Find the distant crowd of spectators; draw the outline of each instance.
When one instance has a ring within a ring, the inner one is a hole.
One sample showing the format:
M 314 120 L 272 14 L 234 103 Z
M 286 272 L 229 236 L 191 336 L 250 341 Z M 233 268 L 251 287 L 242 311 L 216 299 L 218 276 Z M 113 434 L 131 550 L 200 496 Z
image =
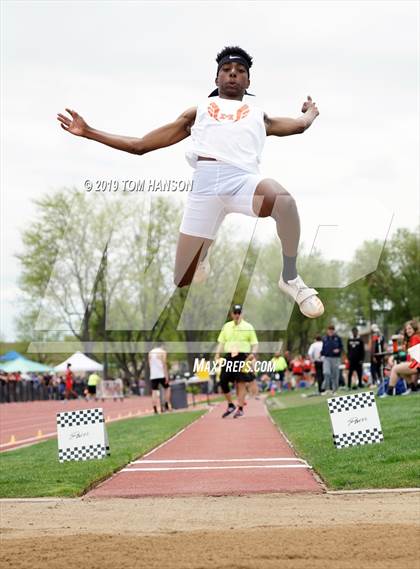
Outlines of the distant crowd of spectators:
M 96 396 L 96 389 L 101 379 L 98 374 L 92 373 L 88 375 L 84 374 L 74 374 L 71 370 L 71 365 L 69 364 L 64 375 L 52 373 L 29 373 L 23 374 L 19 371 L 11 373 L 7 373 L 0 371 L 0 398 L 2 402 L 13 402 L 29 400 L 57 400 L 85 398 L 89 399 Z
M 0 371 L 0 389 L 6 402 L 10 402 L 31 399 L 40 399 L 61 400 L 65 399 L 66 383 L 65 377 L 57 374 L 43 373 L 28 373 L 23 375 L 21 372 L 7 373 Z M 74 395 L 78 397 L 84 397 L 87 386 L 87 378 L 82 376 L 76 375 L 74 379 Z
M 420 364 L 412 360 L 406 350 L 420 343 L 419 324 L 414 320 L 406 323 L 400 333 L 393 336 L 394 342 L 387 343 L 377 324 L 372 325 L 367 345 L 360 336 L 357 326 L 353 328 L 345 346 L 342 339 L 337 333 L 333 324 L 329 325 L 324 336 L 317 335 L 305 355 L 301 354 L 291 355 L 289 351 L 275 353 L 273 358 L 274 372 L 262 374 L 259 380 L 260 389 L 264 391 L 271 390 L 293 389 L 316 384 L 318 393 L 335 394 L 340 387 L 349 390 L 378 385 L 386 379 L 387 389 L 384 396 L 395 394 L 395 387 L 399 379 L 404 379 L 406 386 L 404 393 L 409 393 L 418 389 L 419 370 Z M 366 362 L 367 351 L 371 360 Z

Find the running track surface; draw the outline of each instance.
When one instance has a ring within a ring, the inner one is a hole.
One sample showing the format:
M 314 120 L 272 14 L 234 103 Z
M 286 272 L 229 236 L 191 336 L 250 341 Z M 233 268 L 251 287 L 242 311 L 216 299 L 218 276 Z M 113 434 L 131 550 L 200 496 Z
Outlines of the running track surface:
M 153 412 L 151 397 L 131 397 L 123 400 L 87 401 L 83 400 L 57 401 L 42 401 L 0 404 L 0 452 L 36 443 L 56 436 L 57 427 L 55 415 L 59 412 L 99 407 L 103 408 L 106 421 L 110 422 L 135 416 L 149 415 Z M 206 401 L 206 396 L 195 396 L 196 402 Z
M 264 405 L 261 401 L 250 400 L 245 410 L 245 416 L 240 418 L 220 418 L 226 406 L 220 403 L 208 413 L 174 437 L 142 458 L 133 462 L 86 495 L 93 498 L 124 497 L 213 495 L 237 495 L 254 493 L 289 492 L 323 492 L 322 488 L 315 478 L 309 465 L 295 455 L 285 438 L 271 421 Z

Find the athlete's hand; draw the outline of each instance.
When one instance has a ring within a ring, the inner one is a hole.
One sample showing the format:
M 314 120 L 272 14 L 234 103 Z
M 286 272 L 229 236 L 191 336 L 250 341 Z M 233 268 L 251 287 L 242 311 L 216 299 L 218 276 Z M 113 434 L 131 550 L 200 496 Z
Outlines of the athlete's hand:
M 302 108 L 302 112 L 305 113 L 308 111 L 310 111 L 316 116 L 320 115 L 319 114 L 318 108 L 316 107 L 316 103 L 312 101 L 312 99 L 309 95 L 306 100 L 303 104 Z
M 57 120 L 61 123 L 60 126 L 65 130 L 77 136 L 84 136 L 88 128 L 88 126 L 84 119 L 76 112 L 68 108 L 64 109 L 71 115 L 71 119 L 66 116 L 60 113 L 57 114 Z

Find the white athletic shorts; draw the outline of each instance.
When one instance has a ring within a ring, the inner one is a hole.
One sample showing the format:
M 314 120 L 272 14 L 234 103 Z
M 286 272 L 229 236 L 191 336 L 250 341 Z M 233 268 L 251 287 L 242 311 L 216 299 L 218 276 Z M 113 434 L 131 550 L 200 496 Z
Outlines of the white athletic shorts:
M 180 228 L 180 232 L 188 235 L 197 236 L 213 240 L 225 216 L 230 213 L 242 213 L 249 216 L 258 217 L 254 212 L 252 207 L 254 192 L 259 182 L 265 178 L 261 175 L 248 172 L 237 167 L 220 161 L 202 160 L 198 162 L 192 178 L 192 189 L 189 193 Z

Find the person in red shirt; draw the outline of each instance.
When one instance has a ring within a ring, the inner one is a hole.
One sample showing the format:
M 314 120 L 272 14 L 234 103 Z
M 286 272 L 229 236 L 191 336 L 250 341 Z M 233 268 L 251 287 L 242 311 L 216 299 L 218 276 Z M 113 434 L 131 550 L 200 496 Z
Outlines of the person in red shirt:
M 303 356 L 302 355 L 303 361 L 303 378 L 309 385 L 312 381 L 312 363 L 310 359 L 311 358 L 303 358 Z
M 71 395 L 75 398 L 78 398 L 78 396 L 73 389 L 73 385 L 74 381 L 73 378 L 73 374 L 70 368 L 71 368 L 71 363 L 68 363 L 66 372 L 65 377 L 65 399 L 69 399 Z
M 297 384 L 299 387 L 299 382 L 300 382 L 303 376 L 304 370 L 304 361 L 303 356 L 299 354 L 293 359 L 291 363 L 292 371 L 292 382 L 291 387 L 293 390 Z
M 394 388 L 398 381 L 399 377 L 403 377 L 410 385 L 417 381 L 418 366 L 417 362 L 413 361 L 408 353 L 406 361 L 396 364 L 392 367 L 387 392 L 382 395 L 384 396 L 390 396 L 394 394 Z M 405 349 L 406 351 L 411 348 L 420 343 L 419 326 L 415 320 L 411 320 L 405 324 L 404 330 L 405 340 Z

